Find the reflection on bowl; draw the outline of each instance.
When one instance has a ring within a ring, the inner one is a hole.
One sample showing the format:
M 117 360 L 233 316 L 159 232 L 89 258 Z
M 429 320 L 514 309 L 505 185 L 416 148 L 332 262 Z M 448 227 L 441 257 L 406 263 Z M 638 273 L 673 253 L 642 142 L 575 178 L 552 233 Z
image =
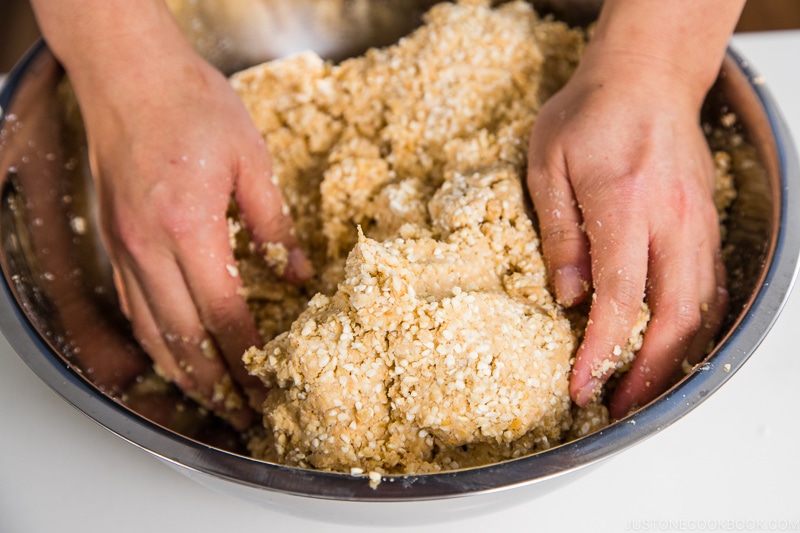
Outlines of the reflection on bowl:
M 38 43 L 11 74 L 1 94 L 0 173 L 2 197 L 0 208 L 0 263 L 5 277 L 0 303 L 0 326 L 8 341 L 37 375 L 70 403 L 107 428 L 201 482 L 218 489 L 285 510 L 314 514 L 331 520 L 354 521 L 380 516 L 401 506 L 413 506 L 413 513 L 393 513 L 399 520 L 416 521 L 464 517 L 464 512 L 492 509 L 522 501 L 572 479 L 586 467 L 634 445 L 680 419 L 726 382 L 754 351 L 775 321 L 793 283 L 800 241 L 786 222 L 788 212 L 797 211 L 800 169 L 790 136 L 769 94 L 745 62 L 731 50 L 706 107 L 711 117 L 729 109 L 737 113 L 740 130 L 757 149 L 765 171 L 748 174 L 737 186 L 740 193 L 730 219 L 728 241 L 735 246 L 736 282 L 731 288 L 734 303 L 719 344 L 707 360 L 666 393 L 632 415 L 586 437 L 531 456 L 479 468 L 414 476 L 386 476 L 375 489 L 364 478 L 292 468 L 256 461 L 244 455 L 236 437 L 171 388 L 161 389 L 156 381 L 142 378 L 150 372 L 150 361 L 135 342 L 117 306 L 108 261 L 96 231 L 93 194 L 82 136 L 64 118 L 58 91 L 64 74 L 44 44 Z M 362 51 L 326 48 L 334 57 Z M 262 61 L 276 52 L 267 52 L 243 61 Z M 413 27 L 414 20 L 406 19 L 404 32 Z

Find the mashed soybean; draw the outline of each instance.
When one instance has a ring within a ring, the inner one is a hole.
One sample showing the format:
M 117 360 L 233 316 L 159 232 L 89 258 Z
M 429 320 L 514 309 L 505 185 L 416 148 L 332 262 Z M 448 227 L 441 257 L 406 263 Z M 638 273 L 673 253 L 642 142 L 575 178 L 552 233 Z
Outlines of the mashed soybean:
M 608 423 L 607 413 L 600 404 L 579 411 L 572 406 L 568 390 L 569 372 L 581 330 L 580 320 L 571 322 L 548 290 L 546 272 L 523 188 L 529 133 L 542 103 L 567 80 L 579 60 L 586 42 L 585 32 L 538 16 L 527 3 L 516 1 L 494 9 L 479 1 L 436 5 L 421 28 L 395 45 L 334 65 L 308 53 L 261 65 L 234 75 L 232 81 L 262 133 L 272 155 L 275 176 L 297 224 L 297 236 L 313 262 L 318 275 L 304 288 L 286 285 L 264 263 L 263 250 L 256 250 L 234 221 L 232 233 L 247 296 L 267 344 L 244 354 L 247 368 L 271 388 L 264 406 L 264 434 L 250 441 L 252 455 L 285 464 L 347 472 L 419 473 L 484 464 L 544 449 Z M 621 356 L 620 368 L 632 361 L 649 314 L 645 305 L 640 320 Z

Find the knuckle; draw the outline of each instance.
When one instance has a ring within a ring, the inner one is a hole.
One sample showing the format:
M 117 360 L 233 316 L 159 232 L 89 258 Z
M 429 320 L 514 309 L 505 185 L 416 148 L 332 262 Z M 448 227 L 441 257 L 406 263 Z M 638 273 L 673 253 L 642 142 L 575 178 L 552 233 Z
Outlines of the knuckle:
M 549 270 L 555 272 L 565 266 L 588 263 L 588 240 L 576 225 L 569 226 L 564 224 L 547 227 L 542 234 L 541 241 L 543 255 Z
M 616 206 L 625 206 L 627 211 L 632 210 L 643 202 L 652 191 L 652 178 L 647 172 L 632 169 L 620 174 L 607 177 L 598 181 L 597 185 L 598 202 L 599 206 L 607 205 L 612 200 Z
M 630 334 L 630 330 L 641 311 L 644 298 L 644 293 L 633 280 L 623 279 L 611 286 L 605 286 L 598 290 L 596 300 L 590 313 L 592 316 L 591 321 L 596 324 L 603 324 L 599 329 L 611 331 L 614 337 L 626 337 Z
M 201 205 L 186 201 L 173 203 L 161 198 L 154 198 L 146 210 L 139 212 L 125 205 L 119 205 L 102 220 L 102 234 L 111 248 L 122 249 L 136 261 L 145 261 L 151 254 L 154 243 L 181 243 L 187 241 L 196 242 L 204 237 L 206 229 L 213 219 Z
M 100 224 L 102 235 L 109 247 L 118 249 L 119 245 L 128 250 L 136 250 L 141 248 L 147 241 L 146 237 L 139 219 L 130 215 L 128 211 L 122 207 L 118 207 L 101 213 Z
M 670 206 L 671 214 L 679 220 L 682 221 L 693 215 L 696 215 L 698 212 L 692 204 L 693 195 L 684 182 L 677 182 L 674 186 L 669 195 L 668 205 Z
M 583 240 L 584 234 L 579 223 L 572 220 L 560 220 L 557 218 L 553 218 L 545 224 L 542 224 L 540 231 L 542 235 L 542 239 L 550 241 L 559 242 L 566 240 L 570 241 Z
M 566 247 L 570 247 L 578 244 L 583 245 L 586 239 L 585 235 L 578 224 L 572 221 L 565 221 L 561 222 L 551 222 L 543 226 L 540 230 L 543 243 L 551 248 Z
M 630 321 L 631 317 L 637 316 L 641 309 L 643 298 L 643 293 L 633 286 L 633 284 L 628 282 L 623 282 L 617 288 L 614 294 L 608 296 L 608 304 L 614 316 L 625 322 Z
M 208 329 L 213 333 L 225 333 L 234 328 L 243 321 L 241 319 L 243 307 L 241 299 L 233 295 L 224 295 L 215 297 L 206 302 L 200 310 L 202 320 Z
M 667 306 L 660 306 L 663 316 L 667 318 L 672 330 L 677 338 L 684 338 L 692 336 L 701 328 L 703 319 L 701 311 L 701 305 L 692 300 L 683 300 Z
M 641 169 L 632 169 L 625 173 L 620 178 L 625 185 L 622 191 L 629 191 L 629 194 L 636 196 L 640 196 L 652 189 L 652 178 L 651 173 Z
M 187 200 L 173 202 L 167 201 L 155 201 L 154 208 L 155 225 L 175 243 L 190 236 L 197 235 L 212 219 L 207 215 L 202 202 Z
M 596 277 L 599 285 L 606 286 L 605 290 L 606 296 L 613 305 L 619 309 L 629 311 L 633 314 L 634 311 L 638 312 L 644 298 L 644 291 L 637 278 L 633 276 L 622 274 L 617 270 L 613 276 L 608 275 L 608 269 L 600 269 L 594 268 L 597 272 Z
M 262 211 L 259 220 L 252 224 L 252 231 L 257 241 L 262 242 L 281 242 L 285 244 L 289 244 L 294 242 L 292 226 L 293 228 L 293 223 L 291 218 L 283 212 L 283 207 L 279 207 Z

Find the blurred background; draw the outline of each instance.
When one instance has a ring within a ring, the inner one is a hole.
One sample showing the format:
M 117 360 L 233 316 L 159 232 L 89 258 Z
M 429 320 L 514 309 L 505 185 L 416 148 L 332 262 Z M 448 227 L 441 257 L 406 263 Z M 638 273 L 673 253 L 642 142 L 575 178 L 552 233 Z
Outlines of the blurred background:
M 8 72 L 39 35 L 38 29 L 27 0 L 0 0 L 0 73 Z M 800 0 L 750 0 L 746 5 L 737 29 L 740 32 L 792 29 L 800 29 Z

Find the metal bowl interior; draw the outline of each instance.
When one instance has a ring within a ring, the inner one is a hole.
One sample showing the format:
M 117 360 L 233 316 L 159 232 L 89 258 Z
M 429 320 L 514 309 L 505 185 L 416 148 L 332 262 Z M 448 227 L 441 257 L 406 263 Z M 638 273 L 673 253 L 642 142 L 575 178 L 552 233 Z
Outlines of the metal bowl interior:
M 36 45 L 10 75 L 0 97 L 0 264 L 4 273 L 0 301 L 0 327 L 13 348 L 43 381 L 79 410 L 113 432 L 204 483 L 285 510 L 303 513 L 309 497 L 318 501 L 329 518 L 347 521 L 354 515 L 365 516 L 363 506 L 356 511 L 352 506 L 368 503 L 377 516 L 386 511 L 379 504 L 414 502 L 418 511 L 435 500 L 437 517 L 463 516 L 463 510 L 497 509 L 572 478 L 574 473 L 643 440 L 677 421 L 725 383 L 755 351 L 779 314 L 795 279 L 800 241 L 798 233 L 800 170 L 794 146 L 778 109 L 757 74 L 731 49 L 706 105 L 711 116 L 735 111 L 741 133 L 756 147 L 764 168 L 737 185 L 741 193 L 731 213 L 729 240 L 736 248 L 735 261 L 743 274 L 731 289 L 734 305 L 715 351 L 680 382 L 646 407 L 596 433 L 531 456 L 479 468 L 415 476 L 386 476 L 375 489 L 362 477 L 297 469 L 254 460 L 243 454 L 223 427 L 189 409 L 188 414 L 176 419 L 172 407 L 187 400 L 174 393 L 164 402 L 122 401 L 140 377 L 149 370 L 149 360 L 131 336 L 127 322 L 118 310 L 108 261 L 97 234 L 92 185 L 83 140 L 64 117 L 77 110 L 64 110 L 60 90 L 63 72 L 43 42 Z M 509 497 L 505 489 L 514 488 L 519 497 Z

